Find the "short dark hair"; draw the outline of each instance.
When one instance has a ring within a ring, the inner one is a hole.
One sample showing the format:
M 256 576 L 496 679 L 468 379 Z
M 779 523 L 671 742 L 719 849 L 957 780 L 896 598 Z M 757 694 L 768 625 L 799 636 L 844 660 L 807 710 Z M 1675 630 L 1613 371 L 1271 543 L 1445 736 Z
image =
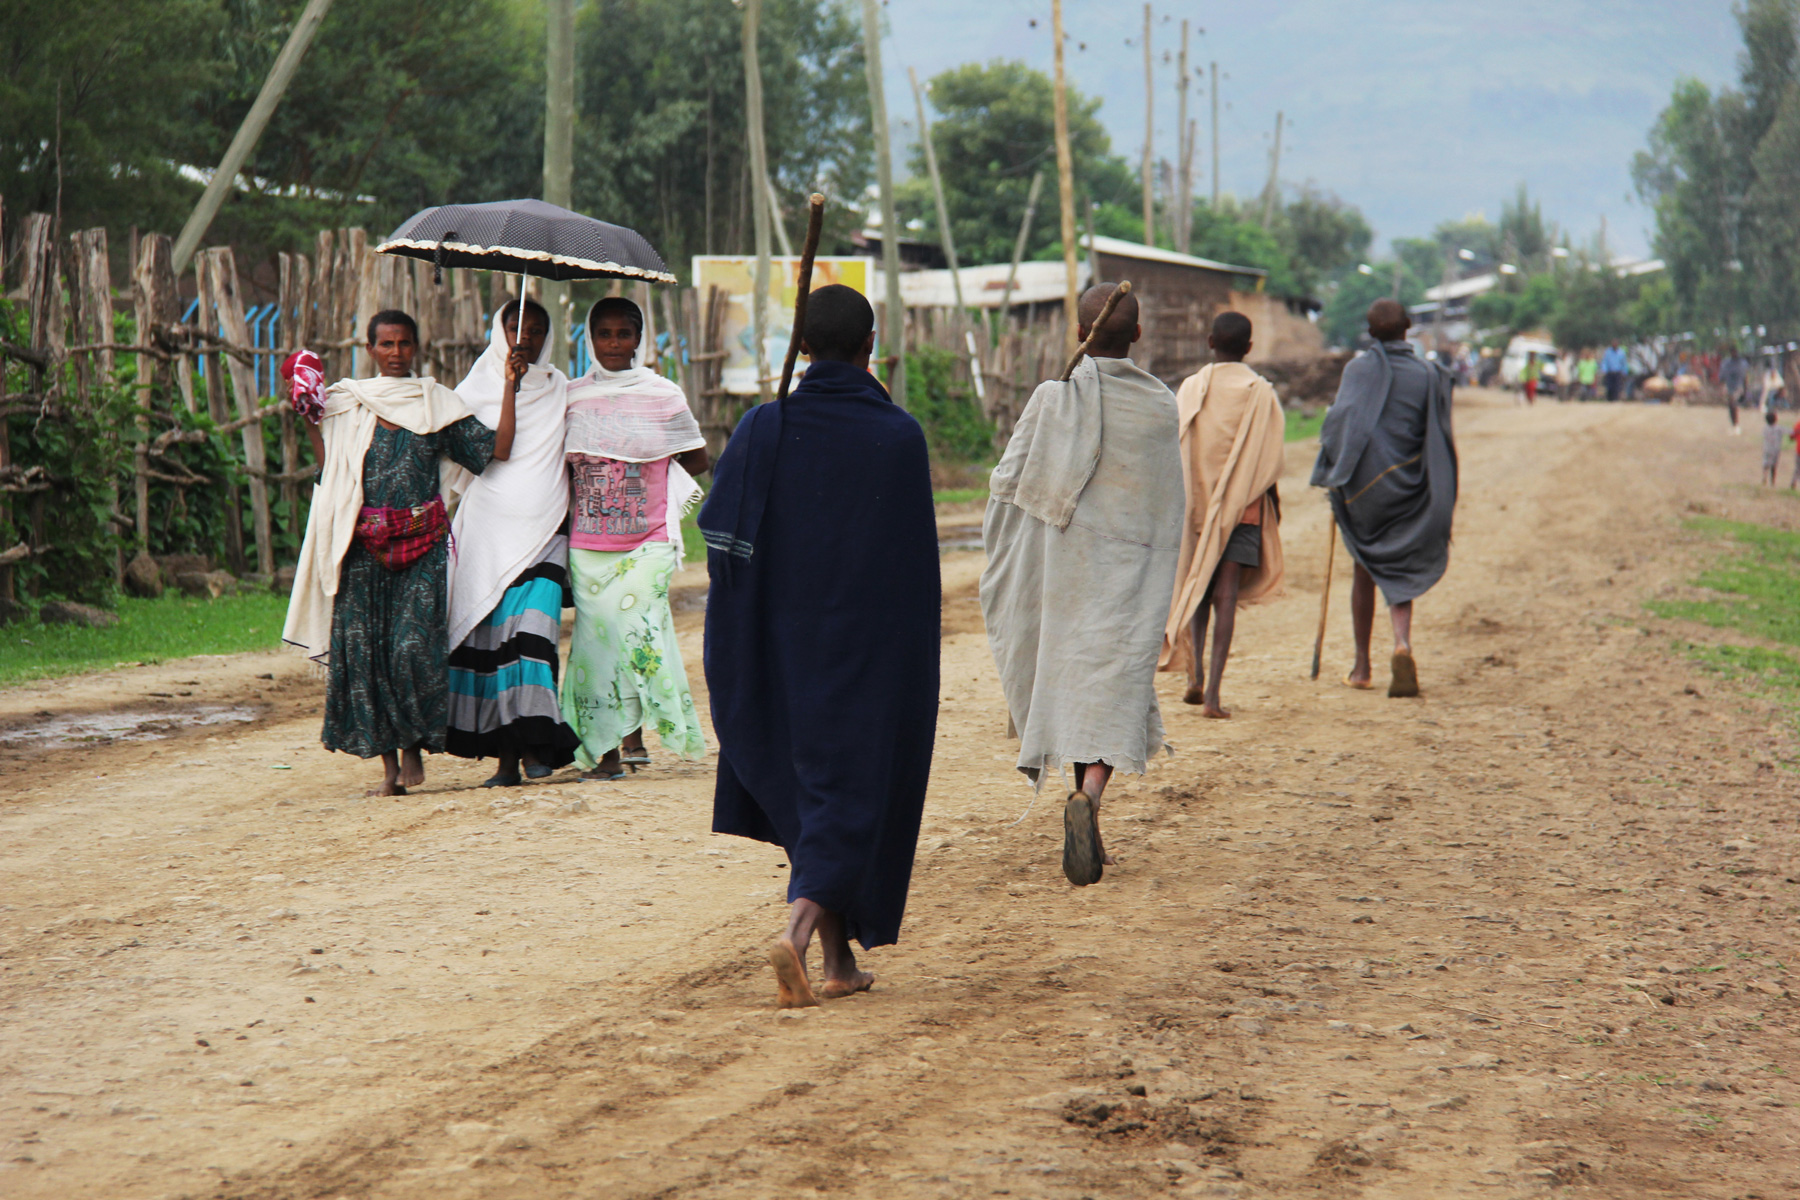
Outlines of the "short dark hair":
M 1777 414 L 1772 408 L 1766 411 L 1766 423 L 1772 425 L 1777 422 Z
M 873 307 L 865 296 L 847 285 L 831 284 L 809 292 L 805 319 L 804 340 L 812 358 L 836 361 L 852 361 L 860 354 L 874 329 L 875 317 Z
M 1132 292 L 1122 296 L 1105 325 L 1100 328 L 1093 340 L 1096 347 L 1115 350 L 1131 344 L 1134 331 L 1139 323 L 1139 308 L 1136 293 Z M 1091 334 L 1096 333 L 1091 327 L 1099 318 L 1107 302 L 1117 288 L 1117 284 L 1103 283 L 1092 286 L 1081 295 L 1078 306 L 1078 320 L 1081 327 L 1089 328 Z
M 1410 314 L 1398 301 L 1390 297 L 1377 299 L 1367 311 L 1367 324 L 1371 336 L 1384 341 L 1398 340 L 1404 337 L 1411 324 Z
M 1242 356 L 1248 353 L 1251 346 L 1253 329 L 1252 323 L 1246 315 L 1232 310 L 1227 310 L 1216 314 L 1211 327 L 1211 339 L 1216 350 L 1224 353 Z
M 377 312 L 370 320 L 367 327 L 367 345 L 375 346 L 378 328 L 385 325 L 402 326 L 408 329 L 415 344 L 419 342 L 418 325 L 414 318 L 403 310 L 387 309 Z
M 534 313 L 543 318 L 547 329 L 551 327 L 548 312 L 544 306 L 535 300 L 526 297 L 525 306 L 527 314 Z M 508 318 L 516 318 L 519 308 L 519 301 L 515 299 L 507 302 L 501 309 L 499 315 L 502 326 Z

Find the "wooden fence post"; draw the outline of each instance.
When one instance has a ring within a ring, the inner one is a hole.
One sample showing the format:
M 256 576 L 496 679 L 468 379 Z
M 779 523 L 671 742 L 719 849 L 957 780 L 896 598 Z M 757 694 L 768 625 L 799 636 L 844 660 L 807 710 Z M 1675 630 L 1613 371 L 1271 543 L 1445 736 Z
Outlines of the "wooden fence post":
M 172 242 L 165 234 L 148 234 L 139 239 L 139 253 L 133 265 L 133 294 L 137 344 L 148 347 L 167 337 L 167 328 L 180 318 L 172 261 Z M 137 355 L 137 396 L 139 441 L 134 454 L 134 515 L 138 548 L 145 551 L 149 543 L 149 433 L 155 386 L 168 380 L 168 370 L 153 355 Z
M 221 504 L 226 544 L 227 564 L 232 573 L 241 575 L 246 569 L 241 507 L 241 493 L 237 482 L 227 483 Z M 194 258 L 198 292 L 197 327 L 204 336 L 217 338 L 220 322 L 216 310 L 217 291 L 213 279 L 218 265 L 210 252 L 202 252 Z M 223 354 L 215 348 L 208 351 L 206 342 L 202 341 L 196 358 L 203 366 L 208 412 L 216 426 L 229 422 L 229 412 L 225 398 Z
M 310 263 L 304 255 L 283 253 L 279 258 L 279 322 L 281 354 L 283 359 L 308 345 L 312 312 L 310 293 Z M 284 406 L 280 411 L 282 468 L 281 501 L 285 516 L 286 531 L 298 544 L 303 532 L 300 520 L 299 484 L 295 477 L 298 470 L 298 448 L 296 420 L 292 407 Z
M 266 451 L 261 421 L 252 420 L 259 408 L 254 368 L 235 353 L 220 355 L 230 373 L 239 419 L 250 420 L 241 431 L 246 465 L 250 477 L 248 485 L 257 550 L 258 572 L 266 576 L 273 576 L 274 562 L 268 494 Z M 226 340 L 237 347 L 250 347 L 251 339 L 244 311 L 232 248 L 219 247 L 204 252 L 213 261 L 208 273 L 218 320 Z
M 106 231 L 104 227 L 77 231 L 69 235 L 74 271 L 72 294 L 75 302 L 75 334 L 78 344 L 102 347 L 82 353 L 75 362 L 81 406 L 92 415 L 100 389 L 112 382 L 115 355 L 110 346 L 114 339 L 109 253 Z M 119 489 L 116 475 L 109 471 L 103 485 L 108 523 L 116 528 L 122 521 L 119 511 Z M 121 548 L 115 547 L 113 558 L 114 586 L 122 582 L 124 562 Z M 116 445 L 119 432 L 103 421 L 100 436 Z

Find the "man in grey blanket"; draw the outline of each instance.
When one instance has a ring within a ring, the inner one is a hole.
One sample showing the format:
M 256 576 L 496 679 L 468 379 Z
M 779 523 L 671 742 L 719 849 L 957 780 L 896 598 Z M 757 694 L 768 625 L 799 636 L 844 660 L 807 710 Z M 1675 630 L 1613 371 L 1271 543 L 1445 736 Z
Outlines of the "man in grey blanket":
M 1458 478 L 1458 462 L 1451 428 L 1452 378 L 1441 366 L 1419 359 L 1404 337 L 1411 323 L 1405 308 L 1390 298 L 1373 303 L 1366 316 L 1373 343 L 1346 366 L 1337 396 L 1323 425 L 1312 485 L 1327 488 L 1337 525 L 1355 565 L 1351 609 L 1357 658 L 1345 682 L 1358 689 L 1372 688 L 1370 646 L 1377 585 L 1388 603 L 1395 641 L 1389 697 L 1418 696 L 1419 688 L 1411 641 L 1412 602 L 1433 587 L 1447 569 Z
M 1126 294 L 1101 328 L 1070 380 L 1041 383 L 1022 413 L 1002 460 L 992 473 L 983 535 L 988 561 L 980 582 L 983 614 L 1014 729 L 1022 742 L 1017 766 L 1040 788 L 1047 773 L 1073 762 L 1075 790 L 1065 799 L 1063 871 L 1077 887 L 1097 882 L 1109 861 L 1099 835 L 1097 810 L 1113 770 L 1143 773 L 1152 755 L 1167 748 L 1154 686 L 1157 661 L 1174 587 L 1186 506 L 1175 396 L 1127 357 L 1140 332 L 1136 297 Z M 1114 287 L 1100 284 L 1080 298 L 1081 338 L 1087 339 Z

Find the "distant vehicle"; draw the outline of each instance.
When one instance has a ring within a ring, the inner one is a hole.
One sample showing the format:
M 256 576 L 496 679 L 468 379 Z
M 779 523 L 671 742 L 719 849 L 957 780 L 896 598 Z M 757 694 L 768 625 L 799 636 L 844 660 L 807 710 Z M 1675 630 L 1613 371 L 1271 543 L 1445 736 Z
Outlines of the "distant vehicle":
M 1539 395 L 1553 396 L 1557 395 L 1557 352 L 1553 342 L 1543 338 L 1520 335 L 1511 339 L 1501 359 L 1500 380 L 1501 386 L 1516 387 L 1521 385 L 1521 376 L 1529 354 L 1536 352 L 1541 368 Z

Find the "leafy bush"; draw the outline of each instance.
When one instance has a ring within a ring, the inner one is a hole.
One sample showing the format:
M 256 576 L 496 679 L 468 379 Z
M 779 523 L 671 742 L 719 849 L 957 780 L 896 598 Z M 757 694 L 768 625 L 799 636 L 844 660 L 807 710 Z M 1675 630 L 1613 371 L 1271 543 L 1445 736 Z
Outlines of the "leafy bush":
M 934 347 L 921 347 L 907 353 L 907 400 L 909 409 L 925 430 L 934 460 L 941 459 L 962 463 L 992 460 L 996 427 L 982 412 L 970 386 L 956 378 L 958 356 L 947 350 Z

